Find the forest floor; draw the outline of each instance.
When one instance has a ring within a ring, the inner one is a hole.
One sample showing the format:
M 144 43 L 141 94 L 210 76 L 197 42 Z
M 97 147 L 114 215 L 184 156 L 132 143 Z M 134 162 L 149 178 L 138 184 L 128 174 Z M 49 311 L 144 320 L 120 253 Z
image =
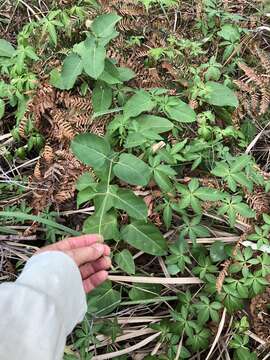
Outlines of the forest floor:
M 269 356 L 270 330 L 270 245 L 270 150 L 269 141 L 270 119 L 270 3 L 259 0 L 199 0 L 195 1 L 159 0 L 30 0 L 2 0 L 0 10 L 0 281 L 13 281 L 19 274 L 25 262 L 40 246 L 83 233 L 100 233 L 111 247 L 113 264 L 109 280 L 89 295 L 87 316 L 67 340 L 64 360 L 113 359 L 267 360 Z

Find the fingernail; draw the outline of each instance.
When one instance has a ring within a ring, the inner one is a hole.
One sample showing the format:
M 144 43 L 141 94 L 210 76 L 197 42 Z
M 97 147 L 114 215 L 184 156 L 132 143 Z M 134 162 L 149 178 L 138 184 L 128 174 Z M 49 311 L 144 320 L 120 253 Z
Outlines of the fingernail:
M 108 264 L 110 264 L 111 267 L 111 262 L 112 264 L 111 259 L 109 256 L 104 256 L 104 258 Z
M 96 236 L 97 238 L 97 242 L 103 243 L 104 241 L 104 239 L 102 235 L 98 235 Z

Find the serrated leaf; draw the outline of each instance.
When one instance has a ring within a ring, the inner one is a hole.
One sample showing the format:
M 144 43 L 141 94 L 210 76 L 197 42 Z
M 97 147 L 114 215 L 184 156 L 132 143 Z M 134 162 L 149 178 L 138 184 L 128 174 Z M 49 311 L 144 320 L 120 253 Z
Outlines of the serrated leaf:
M 132 256 L 129 250 L 125 249 L 118 253 L 116 254 L 114 258 L 117 264 L 122 270 L 131 275 L 131 274 L 135 274 L 135 264 Z
M 207 88 L 211 91 L 206 101 L 208 103 L 212 105 L 219 106 L 225 106 L 238 107 L 239 103 L 237 97 L 234 92 L 233 90 L 222 84 L 216 82 L 210 81 L 206 83 Z
M 135 156 L 131 154 L 121 154 L 118 161 L 114 167 L 113 166 L 113 171 L 116 176 L 121 180 L 126 182 L 132 185 L 136 185 L 145 186 L 147 185 L 150 179 L 151 174 L 151 170 L 149 166 L 143 161 L 139 159 Z
M 16 52 L 15 48 L 11 45 L 12 44 L 4 39 L 0 39 L 0 57 L 8 57 L 8 58 L 12 57 L 15 53 Z
M 105 163 L 108 158 L 107 158 L 111 151 L 110 145 L 102 138 L 96 135 L 88 133 L 80 134 L 75 137 L 71 143 L 71 147 L 72 151 L 78 159 L 84 163 L 84 164 L 92 166 L 94 168 L 101 168 Z
M 109 109 L 111 105 L 112 101 L 112 89 L 105 84 L 101 82 L 97 82 L 95 86 L 93 91 L 92 96 L 93 109 L 95 113 L 105 111 Z
M 134 194 L 131 190 L 123 189 L 119 189 L 115 195 L 114 196 L 114 204 L 115 208 L 120 209 L 126 211 L 129 216 L 137 220 L 146 220 L 147 218 L 147 207 L 143 199 L 142 199 Z
M 144 224 L 146 223 L 136 221 L 128 225 L 123 227 L 121 231 L 121 235 L 122 239 L 137 249 L 145 252 L 152 255 L 157 256 L 161 256 L 166 255 L 167 251 L 167 246 L 166 242 L 164 238 L 157 227 L 151 224 Z
M 149 93 L 143 90 L 140 90 L 129 99 L 124 106 L 123 111 L 124 109 L 124 116 L 127 118 L 135 117 L 139 115 L 143 112 L 151 111 L 153 109 L 155 105 L 154 103 L 151 99 L 151 97 Z

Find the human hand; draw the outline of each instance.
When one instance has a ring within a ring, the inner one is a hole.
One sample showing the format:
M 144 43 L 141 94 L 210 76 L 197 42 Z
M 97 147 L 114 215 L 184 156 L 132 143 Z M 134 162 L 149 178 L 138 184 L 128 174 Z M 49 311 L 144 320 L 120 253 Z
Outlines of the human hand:
M 46 251 L 60 251 L 71 257 L 77 265 L 80 271 L 85 292 L 88 293 L 106 280 L 109 272 L 105 271 L 111 267 L 110 249 L 107 245 L 103 244 L 103 238 L 99 235 L 93 234 L 91 235 L 85 235 L 77 237 L 72 237 L 44 247 L 38 250 L 37 254 Z

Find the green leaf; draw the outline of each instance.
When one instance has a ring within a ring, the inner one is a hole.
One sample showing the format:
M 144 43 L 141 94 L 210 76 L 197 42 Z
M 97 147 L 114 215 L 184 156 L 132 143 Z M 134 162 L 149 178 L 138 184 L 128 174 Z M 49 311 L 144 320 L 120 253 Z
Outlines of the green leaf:
M 247 218 L 254 218 L 256 214 L 256 212 L 251 209 L 250 209 L 248 205 L 244 203 L 237 203 L 239 204 L 234 204 L 234 207 L 237 212 L 239 212 L 239 214 Z
M 102 73 L 104 71 L 106 54 L 106 50 L 103 46 L 97 45 L 90 37 L 84 41 L 78 44 L 74 45 L 74 51 L 81 56 L 83 66 L 85 73 L 96 80 Z
M 110 85 L 121 84 L 122 84 L 122 80 L 120 78 L 119 72 L 117 67 L 108 59 L 105 59 L 105 66 L 104 70 L 100 76 L 99 75 L 99 80 L 101 80 Z
M 136 221 L 124 227 L 121 231 L 121 235 L 122 239 L 132 246 L 139 250 L 141 250 L 149 254 L 156 256 L 161 256 L 166 255 L 167 251 L 167 246 L 166 242 L 164 238 L 157 227 L 151 224 L 147 224 L 140 222 Z
M 214 175 L 220 177 L 226 177 L 227 173 L 228 175 L 229 169 L 228 165 L 227 165 L 223 163 L 220 163 L 210 172 Z
M 167 204 L 164 208 L 163 213 L 163 220 L 167 230 L 170 228 L 172 220 L 172 209 L 170 205 L 171 204 Z
M 251 182 L 244 173 L 240 173 L 240 172 L 238 173 L 232 173 L 231 175 L 232 179 L 239 183 L 240 184 L 246 187 L 251 193 L 253 186 L 252 180 Z
M 233 90 L 222 84 L 216 82 L 210 81 L 205 84 L 206 85 L 210 91 L 209 97 L 207 98 L 206 102 L 207 102 L 212 105 L 219 106 L 225 106 L 238 107 L 239 103 L 237 97 L 234 92 Z
M 118 72 L 118 79 L 124 82 L 128 81 L 135 77 L 136 75 L 134 71 L 128 68 L 123 67 L 119 67 L 117 68 Z
M 113 289 L 110 281 L 106 281 L 106 282 L 100 285 L 92 291 L 91 290 L 91 295 L 87 296 L 88 314 L 92 317 L 97 317 L 104 316 L 110 314 L 113 310 L 117 308 L 121 301 L 121 294 L 117 291 Z
M 166 132 L 172 130 L 174 126 L 172 122 L 165 118 L 153 115 L 140 115 L 136 120 L 138 123 L 140 131 L 145 131 L 150 129 L 152 131 L 157 133 L 161 133 Z
M 224 198 L 224 194 L 220 191 L 214 189 L 212 188 L 202 187 L 198 189 L 197 189 L 194 194 L 195 196 L 204 201 L 216 201 L 221 200 Z
M 83 233 L 87 234 L 90 233 L 96 233 L 101 234 L 104 238 L 106 240 L 114 239 L 115 240 L 119 239 L 119 233 L 117 223 L 117 218 L 114 212 L 112 211 L 106 214 L 105 214 L 101 217 L 100 218 L 99 214 L 95 214 L 87 218 L 84 223 L 83 228 Z
M 179 99 L 177 104 L 172 106 L 168 105 L 166 108 L 166 112 L 169 118 L 181 123 L 190 123 L 196 121 L 196 114 L 194 110 L 187 104 L 184 102 L 180 100 Z
M 6 57 L 10 58 L 11 57 L 15 54 L 16 51 L 13 46 L 9 42 L 4 39 L 0 39 L 0 57 Z
M 147 140 L 141 133 L 137 132 L 131 132 L 133 133 L 129 133 L 125 141 L 124 146 L 126 149 L 131 148 L 139 146 L 145 143 Z
M 109 109 L 111 105 L 112 101 L 112 89 L 105 84 L 101 82 L 98 81 L 95 86 L 93 92 L 92 97 L 93 109 L 95 113 L 105 111 Z
M 89 172 L 84 172 L 78 179 L 76 185 L 76 189 L 80 191 L 85 189 L 89 187 L 91 185 L 96 184 L 96 183 L 93 177 Z
M 137 196 L 133 193 L 133 191 L 126 189 L 119 189 L 116 194 L 115 196 L 114 203 L 115 208 L 120 209 L 126 211 L 129 216 L 132 217 L 137 220 L 147 220 L 147 207 L 143 199 Z
M 3 100 L 1 98 L 0 101 L 0 119 L 4 116 L 5 110 L 5 104 Z
M 240 38 L 240 34 L 238 29 L 237 26 L 234 26 L 230 24 L 224 24 L 221 29 L 217 34 L 224 39 L 229 41 L 233 43 L 237 42 Z
M 247 165 L 251 163 L 251 160 L 249 155 L 243 155 L 238 157 L 237 158 L 237 159 L 231 167 L 231 172 L 236 173 L 244 169 Z
M 72 53 L 66 57 L 63 63 L 63 65 L 61 73 L 59 73 L 55 68 L 51 73 L 50 81 L 52 85 L 63 90 L 65 89 L 67 90 L 71 89 L 74 85 L 76 81 L 78 76 L 82 73 L 83 67 L 82 62 L 79 56 L 73 53 Z
M 140 90 L 129 99 L 124 106 L 124 116 L 128 118 L 133 117 L 135 117 L 139 115 L 143 112 L 151 111 L 154 107 L 155 105 L 151 99 L 151 97 L 149 93 L 143 90 Z
M 92 187 L 88 187 L 78 192 L 77 197 L 77 205 L 78 207 L 82 204 L 94 198 L 96 193 L 95 190 L 94 191 Z
M 131 154 L 121 154 L 119 159 L 115 166 L 113 167 L 113 171 L 116 176 L 120 179 L 132 185 L 136 185 L 145 186 L 147 185 L 150 179 L 151 174 L 151 170 L 149 166 L 143 161 L 139 159 L 135 156 Z
M 111 151 L 110 145 L 102 138 L 96 135 L 89 133 L 80 134 L 75 137 L 71 143 L 71 147 L 72 151 L 78 159 L 84 163 L 84 164 L 92 166 L 94 168 L 101 168 L 105 163 Z
M 8 218 L 12 218 L 20 220 L 36 222 L 47 225 L 54 228 L 62 231 L 73 236 L 77 236 L 82 234 L 81 233 L 75 230 L 69 228 L 52 220 L 47 219 L 40 216 L 38 216 L 22 213 L 24 212 L 10 211 L 11 212 L 5 211 L 0 211 L 0 218 L 3 217 Z
M 173 186 L 168 176 L 162 172 L 158 170 L 155 169 L 154 172 L 154 179 L 155 181 L 162 191 L 167 192 L 169 192 L 173 190 Z
M 134 301 L 142 300 L 143 299 L 149 299 L 158 298 L 162 289 L 162 286 L 158 284 L 137 284 L 136 287 L 134 287 L 130 290 L 128 294 L 130 299 Z
M 94 34 L 98 37 L 102 38 L 110 36 L 113 31 L 115 26 L 121 19 L 122 18 L 115 13 L 108 13 L 110 14 L 106 14 L 96 17 L 92 23 L 91 28 Z
M 135 274 L 135 264 L 132 256 L 129 250 L 125 249 L 115 255 L 115 257 L 114 257 L 117 264 L 122 270 L 129 274 Z
M 224 248 L 225 246 L 223 242 L 219 241 L 216 241 L 211 245 L 210 250 L 210 256 L 213 262 L 219 262 L 225 260 L 227 257 L 227 255 Z

